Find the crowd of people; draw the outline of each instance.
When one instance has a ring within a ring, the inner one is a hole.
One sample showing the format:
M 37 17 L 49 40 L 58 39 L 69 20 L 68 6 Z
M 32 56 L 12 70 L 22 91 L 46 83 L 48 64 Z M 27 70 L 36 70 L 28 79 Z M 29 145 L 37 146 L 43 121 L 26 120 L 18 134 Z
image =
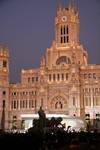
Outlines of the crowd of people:
M 31 148 L 35 150 L 72 150 L 85 150 L 86 147 L 89 150 L 100 150 L 100 133 L 96 132 L 97 131 L 91 132 L 86 132 L 82 131 L 78 132 L 68 132 L 62 129 L 58 128 L 52 128 L 48 130 L 44 131 L 45 130 L 35 129 L 33 127 L 33 130 L 30 130 L 25 133 L 17 133 L 19 132 L 14 133 L 1 131 L 0 134 L 0 146 L 4 148 L 5 150 L 6 146 L 9 150 L 10 149 L 16 148 L 17 149 L 21 147 L 26 148 Z

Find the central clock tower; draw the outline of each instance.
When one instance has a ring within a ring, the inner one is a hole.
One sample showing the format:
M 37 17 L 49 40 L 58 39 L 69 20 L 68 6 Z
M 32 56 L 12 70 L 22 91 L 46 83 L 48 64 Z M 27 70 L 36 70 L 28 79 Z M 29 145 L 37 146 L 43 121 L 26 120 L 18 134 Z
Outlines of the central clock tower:
M 80 23 L 78 9 L 77 11 L 76 7 L 74 3 L 74 0 L 70 0 L 68 7 L 63 7 L 60 5 L 58 6 L 57 11 L 55 18 L 55 38 L 51 47 L 52 48 L 47 49 L 46 54 L 46 67 L 49 68 L 53 68 L 51 67 L 56 66 L 58 67 L 60 65 L 67 66 L 70 64 L 75 64 L 80 66 L 81 65 L 87 65 L 88 60 L 88 56 L 86 51 L 84 49 L 80 42 L 80 35 L 79 37 L 80 29 Z
M 79 23 L 80 25 L 79 20 L 79 15 L 75 5 L 74 5 L 72 1 L 70 1 L 69 6 L 68 8 L 62 8 L 61 4 L 58 8 L 57 13 L 57 14 L 55 18 L 55 38 L 57 45 L 58 46 L 62 46 L 60 47 L 70 45 L 74 43 L 79 43 Z

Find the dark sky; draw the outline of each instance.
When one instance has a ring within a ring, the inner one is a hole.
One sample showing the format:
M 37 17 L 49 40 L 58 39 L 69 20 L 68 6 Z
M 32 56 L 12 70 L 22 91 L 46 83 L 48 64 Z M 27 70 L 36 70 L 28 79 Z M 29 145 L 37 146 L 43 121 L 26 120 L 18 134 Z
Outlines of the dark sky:
M 39 67 L 41 55 L 45 52 L 46 48 L 50 48 L 53 38 L 54 40 L 54 19 L 56 12 L 56 6 L 57 0 L 0 0 L 0 43 L 5 44 L 8 46 L 10 54 L 10 81 L 15 83 L 20 81 L 20 72 L 22 68 L 26 69 L 30 68 Z M 80 36 L 81 42 L 84 46 L 88 53 L 89 57 L 89 63 L 94 64 L 100 64 L 100 0 L 75 0 L 77 4 L 80 14 Z M 68 0 L 60 0 L 63 5 L 67 5 L 68 4 Z

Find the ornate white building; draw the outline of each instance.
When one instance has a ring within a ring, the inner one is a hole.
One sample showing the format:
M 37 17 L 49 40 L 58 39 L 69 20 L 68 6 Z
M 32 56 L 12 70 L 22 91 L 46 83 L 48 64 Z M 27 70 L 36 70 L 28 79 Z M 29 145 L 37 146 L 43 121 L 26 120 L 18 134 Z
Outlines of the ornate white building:
M 5 124 L 5 128 L 12 128 L 12 124 L 15 119 L 17 122 L 17 126 L 20 126 L 20 121 L 30 119 L 30 115 L 37 113 L 41 105 L 46 113 L 51 114 L 66 114 L 72 116 L 74 115 L 83 117 L 87 114 L 89 114 L 91 118 L 95 118 L 100 112 L 100 65 L 94 65 L 88 64 L 88 55 L 82 44 L 80 42 L 80 26 L 79 13 L 77 10 L 73 1 L 70 1 L 69 6 L 64 8 L 59 5 L 55 19 L 55 38 L 50 48 L 47 48 L 44 56 L 42 56 L 40 64 L 40 68 L 35 69 L 27 70 L 22 69 L 21 74 L 21 83 L 11 84 L 9 82 L 9 52 L 7 48 L 1 45 L 0 48 L 0 112 L 1 128 L 3 123 L 2 124 L 3 120 Z

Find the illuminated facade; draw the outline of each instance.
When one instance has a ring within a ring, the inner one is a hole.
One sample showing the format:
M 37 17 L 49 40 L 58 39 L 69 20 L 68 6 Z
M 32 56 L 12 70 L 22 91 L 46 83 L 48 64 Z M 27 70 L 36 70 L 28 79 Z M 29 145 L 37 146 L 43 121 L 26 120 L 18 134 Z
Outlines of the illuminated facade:
M 4 117 L 6 122 L 5 127 L 8 128 L 12 128 L 12 122 L 17 121 L 17 126 L 20 126 L 20 122 L 24 120 L 23 115 L 25 116 L 37 113 L 41 105 L 45 112 L 49 114 L 64 114 L 72 116 L 74 115 L 83 117 L 87 114 L 89 114 L 91 118 L 95 118 L 96 114 L 100 114 L 100 65 L 92 65 L 88 64 L 88 55 L 82 44 L 80 42 L 80 25 L 79 14 L 75 6 L 71 0 L 69 6 L 64 8 L 59 5 L 55 19 L 55 38 L 52 43 L 51 47 L 46 49 L 46 53 L 42 56 L 40 64 L 40 68 L 35 69 L 27 70 L 22 69 L 21 74 L 21 83 L 15 84 L 9 84 L 9 53 L 6 47 L 0 46 L 0 117 L 2 121 L 2 116 L 3 108 L 5 111 Z

